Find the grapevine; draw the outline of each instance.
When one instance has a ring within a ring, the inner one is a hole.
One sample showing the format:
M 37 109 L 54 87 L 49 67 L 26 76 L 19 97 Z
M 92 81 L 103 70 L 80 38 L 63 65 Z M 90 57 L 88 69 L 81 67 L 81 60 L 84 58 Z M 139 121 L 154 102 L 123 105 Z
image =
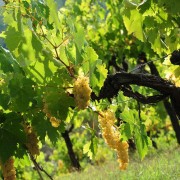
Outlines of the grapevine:
M 76 169 L 80 169 L 79 157 L 72 150 L 78 151 L 78 147 L 74 147 L 69 134 L 83 130 L 90 132 L 91 138 L 85 149 L 92 157 L 97 151 L 97 135 L 99 130 L 96 126 L 96 120 L 100 124 L 103 138 L 110 148 L 115 150 L 121 171 L 127 169 L 129 161 L 128 149 L 130 145 L 125 140 L 132 139 L 142 160 L 148 152 L 148 146 L 152 144 L 147 134 L 145 125 L 147 109 L 147 105 L 152 107 L 148 112 L 148 117 L 154 119 L 159 123 L 165 123 L 166 119 L 172 120 L 172 125 L 178 142 L 180 145 L 180 127 L 178 119 L 180 119 L 179 107 L 180 101 L 179 95 L 180 79 L 180 65 L 179 20 L 179 0 L 175 0 L 170 4 L 168 0 L 158 1 L 144 1 L 140 3 L 132 3 L 128 0 L 120 1 L 77 1 L 67 0 L 64 6 L 55 6 L 61 1 L 48 0 L 44 1 L 24 0 L 4 0 L 0 7 L 0 16 L 4 19 L 0 19 L 0 43 L 3 42 L 0 48 L 0 158 L 5 164 L 1 163 L 2 171 L 4 178 L 19 178 L 15 171 L 12 157 L 22 159 L 28 154 L 37 171 L 45 171 L 37 165 L 36 158 L 40 154 L 39 141 L 43 144 L 48 138 L 54 146 L 58 140 L 65 140 L 72 166 Z M 99 113 L 98 121 L 93 114 L 93 124 L 88 115 L 97 108 Z M 139 54 L 144 54 L 143 62 L 138 62 Z M 144 104 L 141 111 L 134 102 L 136 102 Z M 116 122 L 116 117 L 126 123 L 119 126 L 120 121 Z M 151 106 L 163 100 L 163 105 Z M 168 66 L 163 62 L 166 58 L 169 62 Z M 22 124 L 26 118 L 29 124 Z M 143 69 L 143 73 L 133 71 Z M 110 107 L 112 110 L 102 111 Z M 140 110 L 144 116 L 140 117 Z M 5 28 L 1 29 L 2 23 Z

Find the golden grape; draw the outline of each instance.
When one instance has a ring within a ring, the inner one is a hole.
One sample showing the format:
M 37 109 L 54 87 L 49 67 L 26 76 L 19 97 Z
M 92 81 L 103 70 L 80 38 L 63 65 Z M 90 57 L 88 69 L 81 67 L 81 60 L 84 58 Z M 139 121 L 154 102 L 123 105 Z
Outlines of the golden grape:
M 16 178 L 16 171 L 14 167 L 14 161 L 13 157 L 10 157 L 4 164 L 0 163 L 2 169 L 2 173 L 4 178 L 4 180 L 15 180 Z
M 79 109 L 85 109 L 88 105 L 89 107 L 90 102 L 90 98 L 92 90 L 91 89 L 89 86 L 89 78 L 87 77 L 81 76 L 80 75 L 74 83 L 74 87 L 73 90 L 76 104 Z
M 31 126 L 25 124 L 24 126 L 24 130 L 27 136 L 27 140 L 26 144 L 25 144 L 29 152 L 32 156 L 39 155 L 40 153 L 38 143 L 39 142 L 36 134 L 33 130 Z
M 102 131 L 102 135 L 105 140 L 105 141 L 109 146 L 109 147 L 113 149 L 117 152 L 118 159 L 119 165 L 120 163 L 120 168 L 121 170 L 125 170 L 127 167 L 129 161 L 128 150 L 128 146 L 129 146 L 127 142 L 121 142 L 120 139 L 120 135 L 116 128 L 115 129 L 114 123 L 116 122 L 116 118 L 114 114 L 114 113 L 109 110 L 103 112 L 101 112 L 98 117 L 99 122 L 101 126 Z

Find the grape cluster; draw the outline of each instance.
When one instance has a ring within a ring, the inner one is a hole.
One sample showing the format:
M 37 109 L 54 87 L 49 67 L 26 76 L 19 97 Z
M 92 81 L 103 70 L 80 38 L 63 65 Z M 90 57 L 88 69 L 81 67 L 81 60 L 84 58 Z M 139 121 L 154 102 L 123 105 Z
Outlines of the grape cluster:
M 175 65 L 180 65 L 180 49 L 178 50 L 173 51 L 173 52 L 170 58 L 171 63 Z
M 102 135 L 108 145 L 117 152 L 118 159 L 119 165 L 120 163 L 120 168 L 121 170 L 125 170 L 127 167 L 129 160 L 128 151 L 128 147 L 129 147 L 128 143 L 124 141 L 120 141 L 120 135 L 116 128 L 115 129 L 114 124 L 116 120 L 114 113 L 109 110 L 102 112 L 99 115 L 98 119 L 101 126 L 102 131 Z
M 16 171 L 14 167 L 14 161 L 13 157 L 10 157 L 4 164 L 0 163 L 2 169 L 2 173 L 4 178 L 4 180 L 15 180 L 16 178 Z
M 92 91 L 90 87 L 89 86 L 89 78 L 87 77 L 81 76 L 80 75 L 74 83 L 74 87 L 73 90 L 76 104 L 79 109 L 85 109 L 88 105 L 89 107 L 91 93 Z
M 25 124 L 24 126 L 24 130 L 27 136 L 27 140 L 26 144 L 25 144 L 29 152 L 32 156 L 35 156 L 40 154 L 38 143 L 38 139 L 36 133 L 35 133 L 30 125 Z

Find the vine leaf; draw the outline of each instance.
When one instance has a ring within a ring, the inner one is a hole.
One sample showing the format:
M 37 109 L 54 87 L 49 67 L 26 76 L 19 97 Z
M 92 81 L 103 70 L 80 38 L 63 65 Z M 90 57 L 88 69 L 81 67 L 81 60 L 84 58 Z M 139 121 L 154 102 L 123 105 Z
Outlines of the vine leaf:
M 90 84 L 93 90 L 97 95 L 99 91 L 100 90 L 104 83 L 105 78 L 106 79 L 108 71 L 107 70 L 105 66 L 106 65 L 102 63 L 102 60 L 99 60 L 97 54 L 92 47 L 86 47 L 85 52 L 86 53 L 85 56 L 86 61 L 83 64 L 83 70 L 85 74 L 89 73 L 90 79 Z
M 148 137 L 146 132 L 146 128 L 144 124 L 142 124 L 141 123 L 140 128 L 136 128 L 134 129 L 135 135 L 135 143 L 138 151 L 138 155 L 139 154 L 141 159 L 143 159 L 144 158 L 148 151 L 148 146 L 152 145 L 151 144 L 151 141 L 149 137 Z
M 132 137 L 132 132 L 131 127 L 129 123 L 125 123 L 120 126 L 120 131 L 121 135 L 120 138 L 125 141 L 126 141 Z
M 0 102 L 0 106 L 1 106 L 6 110 L 9 108 L 10 96 L 6 94 L 0 93 L 0 97 L 1 101 Z
M 13 72 L 18 73 L 22 73 L 23 75 L 23 72 L 18 63 L 16 60 L 17 59 L 14 59 L 11 53 L 7 50 L 2 47 L 0 47 L 0 60 L 1 68 L 4 73 Z
M 14 135 L 7 131 L 1 128 L 0 129 L 0 143 L 1 141 L 0 146 L 0 158 L 3 163 L 11 156 L 14 155 L 15 151 L 17 148 L 17 141 L 14 140 Z
M 81 52 L 81 50 L 84 44 L 85 38 L 85 32 L 83 27 L 77 24 L 76 24 L 75 28 L 76 26 L 76 31 L 73 35 L 74 37 L 74 41 L 79 52 L 80 54 Z
M 142 160 L 148 152 L 148 146 L 152 145 L 151 144 L 151 141 L 149 137 L 147 136 L 146 129 L 145 125 L 140 121 L 137 119 L 139 119 L 138 114 L 139 113 L 134 110 L 129 110 L 129 112 L 127 108 L 125 108 L 125 109 L 121 115 L 122 119 L 126 122 L 124 125 L 120 125 L 122 126 L 122 136 L 123 140 L 126 139 L 130 138 L 134 134 L 135 141 L 138 152 L 139 155 Z
M 7 31 L 5 33 L 6 37 L 5 40 L 7 47 L 8 45 L 9 50 L 14 51 L 19 45 L 22 40 L 22 34 L 20 32 L 16 31 L 17 30 L 13 27 L 9 27 Z
M 12 98 L 12 106 L 14 110 L 19 112 L 27 110 L 30 104 L 30 102 L 32 102 L 35 95 L 35 94 L 33 87 L 34 83 L 31 79 L 22 78 L 22 80 L 20 76 L 13 78 L 9 83 L 10 94 Z
M 59 131 L 63 132 L 64 130 L 64 126 L 65 126 L 63 122 L 62 123 L 58 128 L 54 128 L 51 124 L 48 118 L 46 118 L 44 113 L 40 112 L 38 113 L 36 113 L 32 118 L 32 125 L 37 133 L 37 135 L 38 135 L 41 142 L 45 142 L 45 139 L 46 135 L 47 135 L 51 142 L 54 144 L 56 143 L 58 139 L 60 134 L 59 134 L 58 130 Z M 63 129 L 62 127 L 63 125 Z
M 144 37 L 143 33 L 142 24 L 143 19 L 142 14 L 141 15 L 137 9 L 134 9 L 130 11 L 127 9 L 125 9 L 123 13 L 123 18 L 124 24 L 128 32 L 128 34 L 132 34 L 133 33 L 135 37 L 142 41 L 144 41 Z
M 46 2 L 49 9 L 48 12 L 49 10 L 48 14 L 49 18 L 49 24 L 53 24 L 51 23 L 55 24 L 53 25 L 56 30 L 59 31 L 61 29 L 61 25 L 59 19 L 57 11 L 57 5 L 54 1 L 50 0 L 47 0 Z
M 60 120 L 62 120 L 66 119 L 66 118 L 68 114 L 68 110 L 70 106 L 73 106 L 74 108 L 75 104 L 74 99 L 66 94 L 64 91 L 64 89 L 59 89 L 59 91 L 55 90 L 54 91 L 52 90 L 49 92 L 46 98 L 46 102 L 48 103 L 48 109 L 52 116 L 54 116 L 60 118 Z
M 88 155 L 89 158 L 92 159 L 92 155 L 93 157 L 91 150 L 90 149 L 91 141 L 90 141 L 86 143 L 83 148 L 83 153 Z
M 84 145 L 83 149 L 83 153 L 88 155 L 88 156 L 91 160 L 96 153 L 97 151 L 97 148 L 98 140 L 96 136 L 94 136 L 90 139 L 92 140 L 88 142 Z
M 14 155 L 17 149 L 19 143 L 21 145 L 25 143 L 26 139 L 25 133 L 24 133 L 22 125 L 20 123 L 20 118 L 17 114 L 13 113 L 7 113 L 5 117 L 5 121 L 0 129 L 0 158 L 4 163 L 10 156 Z M 25 149 L 24 152 L 25 154 Z

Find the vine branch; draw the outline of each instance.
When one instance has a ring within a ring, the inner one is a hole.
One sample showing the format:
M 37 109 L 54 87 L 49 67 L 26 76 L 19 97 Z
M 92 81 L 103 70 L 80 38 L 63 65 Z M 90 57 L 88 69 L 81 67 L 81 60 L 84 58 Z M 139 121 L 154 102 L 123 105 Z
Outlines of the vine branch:
M 125 72 L 119 72 L 113 75 L 108 75 L 107 79 L 105 80 L 104 85 L 101 89 L 99 96 L 99 99 L 106 98 L 112 98 L 112 97 L 117 95 L 119 91 L 119 90 L 126 91 L 128 90 L 127 86 L 131 85 L 135 85 L 148 87 L 158 91 L 162 94 L 167 96 L 173 93 L 176 88 L 177 90 L 177 87 L 173 84 L 172 83 L 161 78 L 153 75 L 140 73 L 136 74 L 133 74 Z
M 49 178 L 49 179 L 53 180 L 53 178 L 40 166 L 32 155 L 29 153 L 31 161 L 32 161 L 34 165 L 36 170 L 37 170 L 38 174 L 39 174 L 40 180 L 43 180 L 43 178 L 40 172 L 41 171 L 45 173 Z
M 108 98 L 109 99 L 113 97 L 118 95 L 119 91 L 122 91 L 125 96 L 131 97 L 144 104 L 156 103 L 162 100 L 163 100 L 169 96 L 172 102 L 174 108 L 178 117 L 179 117 L 180 120 L 180 87 L 176 87 L 174 84 L 169 81 L 163 79 L 159 76 L 148 74 L 139 73 L 135 74 L 124 72 L 119 72 L 113 75 L 108 75 L 108 76 L 105 81 L 103 87 L 101 88 L 99 96 L 96 96 L 93 92 L 91 97 L 93 101 L 94 100 L 99 100 L 104 98 Z M 130 85 L 136 85 L 151 88 L 161 93 L 158 95 L 151 96 L 147 96 L 147 97 L 137 92 L 133 92 Z

